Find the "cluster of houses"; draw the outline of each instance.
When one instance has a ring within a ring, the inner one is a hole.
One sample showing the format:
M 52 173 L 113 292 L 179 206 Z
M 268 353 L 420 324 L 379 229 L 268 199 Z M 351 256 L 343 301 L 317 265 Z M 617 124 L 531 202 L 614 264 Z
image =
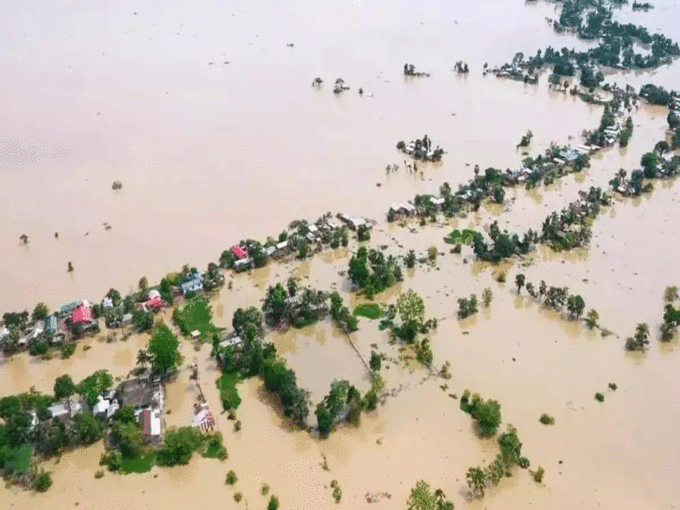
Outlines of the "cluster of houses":
M 291 253 L 295 248 L 298 241 L 302 240 L 321 249 L 324 244 L 328 244 L 329 235 L 342 230 L 343 226 L 355 231 L 361 228 L 372 229 L 373 222 L 364 218 L 347 215 L 343 213 L 338 213 L 335 219 L 328 215 L 319 218 L 315 223 L 295 222 L 291 225 L 297 225 L 304 228 L 293 229 L 294 231 L 289 233 L 288 238 L 275 244 L 270 244 L 264 247 L 264 252 L 268 258 L 279 259 Z M 254 259 L 248 254 L 247 246 L 233 245 L 230 250 L 234 258 L 233 268 L 237 273 L 254 268 Z

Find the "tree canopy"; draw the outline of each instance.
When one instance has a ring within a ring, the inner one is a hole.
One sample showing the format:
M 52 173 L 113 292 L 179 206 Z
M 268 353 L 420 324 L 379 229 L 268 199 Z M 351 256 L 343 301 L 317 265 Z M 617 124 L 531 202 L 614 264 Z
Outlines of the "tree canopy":
M 147 350 L 152 357 L 151 365 L 154 372 L 164 375 L 181 365 L 183 361 L 183 357 L 179 351 L 179 341 L 166 324 L 162 323 L 154 328 Z

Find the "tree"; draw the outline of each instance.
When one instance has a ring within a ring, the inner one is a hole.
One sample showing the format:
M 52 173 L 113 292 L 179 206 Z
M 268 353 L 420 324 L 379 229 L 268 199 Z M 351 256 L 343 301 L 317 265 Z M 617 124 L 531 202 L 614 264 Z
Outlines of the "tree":
M 334 419 L 330 412 L 327 408 L 323 403 L 319 403 L 316 408 L 315 414 L 317 419 L 318 428 L 320 435 L 325 436 L 329 434 L 331 430 L 333 423 Z
M 91 414 L 87 413 L 79 413 L 74 418 L 74 433 L 78 443 L 87 445 L 99 440 L 103 437 L 105 425 Z
M 144 276 L 140 278 L 138 285 L 140 291 L 145 293 L 148 288 L 148 279 Z
M 148 351 L 152 358 L 151 362 L 154 372 L 164 375 L 182 364 L 183 358 L 179 350 L 179 342 L 176 336 L 172 332 L 166 324 L 162 323 L 153 330 L 151 339 L 148 346 Z
M 128 405 L 124 405 L 117 410 L 114 415 L 113 418 L 115 422 L 118 422 L 130 424 L 136 424 L 137 420 L 135 414 L 134 408 Z
M 626 341 L 625 345 L 627 350 L 632 351 L 637 351 L 644 352 L 647 350 L 649 343 L 649 326 L 645 323 L 639 323 L 636 327 L 635 335 L 631 338 L 629 337 Z
M 49 310 L 46 304 L 39 302 L 35 307 L 32 313 L 32 319 L 33 321 L 45 319 L 49 315 Z
M 397 301 L 396 306 L 401 321 L 400 336 L 412 342 L 417 332 L 422 326 L 424 322 L 425 306 L 422 298 L 410 288 L 407 292 L 400 295 Z
M 19 346 L 19 341 L 21 334 L 18 326 L 14 325 L 10 325 L 8 328 L 8 332 L 4 339 L 2 343 L 2 349 L 5 354 L 12 354 L 18 350 Z
M 117 306 L 118 304 L 121 300 L 121 295 L 119 291 L 113 288 L 110 288 L 106 295 L 106 297 L 110 298 L 114 306 Z
M 153 327 L 153 313 L 149 311 L 138 310 L 133 313 L 132 321 L 134 328 L 141 332 L 149 330 Z
M 54 386 L 54 390 L 55 398 L 60 400 L 66 398 L 68 403 L 70 414 L 70 397 L 76 393 L 76 386 L 73 381 L 69 375 L 62 375 L 55 380 Z
M 479 467 L 470 467 L 466 474 L 466 479 L 468 487 L 470 494 L 476 497 L 482 497 L 485 495 L 486 485 L 486 477 L 483 469 Z
M 413 268 L 415 265 L 416 260 L 416 256 L 415 252 L 413 249 L 409 250 L 405 258 L 405 263 L 407 268 Z
M 407 501 L 407 506 L 408 510 L 454 510 L 453 503 L 447 500 L 443 492 L 439 489 L 433 493 L 428 483 L 423 480 L 418 480 L 413 488 Z
M 142 430 L 136 421 L 131 423 L 121 421 L 117 421 L 113 424 L 111 435 L 114 442 L 120 450 L 121 454 L 125 457 L 136 457 L 141 451 L 143 440 Z
M 477 420 L 480 432 L 482 435 L 489 436 L 495 434 L 501 422 L 501 411 L 500 404 L 494 400 L 486 400 L 479 403 L 476 408 L 473 415 Z
M 593 309 L 590 309 L 587 314 L 585 321 L 588 328 L 592 329 L 598 325 L 599 317 L 599 315 L 597 311 Z
M 263 311 L 267 319 L 269 324 L 277 325 L 284 319 L 287 310 L 286 297 L 286 291 L 281 283 L 277 283 L 276 286 L 268 288 L 267 293 L 263 307 Z
M 582 315 L 585 305 L 583 298 L 579 295 L 571 295 L 567 300 L 567 308 L 572 318 L 577 319 Z
M 77 391 L 84 399 L 91 407 L 97 403 L 99 395 L 111 388 L 113 384 L 113 379 L 108 370 L 99 370 L 82 380 L 77 387 Z
M 153 358 L 152 357 L 148 352 L 148 351 L 144 349 L 140 349 L 138 352 L 137 357 L 137 364 L 138 364 L 144 368 L 145 368 L 147 364 L 151 362 Z
M 658 155 L 654 152 L 647 152 L 642 156 L 641 161 L 641 165 L 645 173 L 645 175 L 649 175 L 654 172 L 658 163 Z
M 484 305 L 484 306 L 488 308 L 492 300 L 493 296 L 492 290 L 489 288 L 485 288 L 482 293 L 482 298 Z
M 515 282 L 517 289 L 518 294 L 521 293 L 522 288 L 525 284 L 526 279 L 524 274 L 520 273 L 516 275 Z
M 187 465 L 194 451 L 202 444 L 203 440 L 201 433 L 197 428 L 189 426 L 178 428 L 173 427 L 168 430 L 165 435 L 163 448 L 159 452 L 158 457 L 160 465 L 173 466 L 178 464 Z
M 272 495 L 269 501 L 267 506 L 267 510 L 278 510 L 279 506 L 279 501 L 276 495 Z
M 381 368 L 381 357 L 376 351 L 372 351 L 369 363 L 369 365 L 372 371 L 376 372 L 380 370 Z
M 365 250 L 360 250 L 357 254 L 350 259 L 348 273 L 352 283 L 360 287 L 364 287 L 369 277 L 369 271 L 367 265 L 367 257 L 365 256 L 361 257 L 360 254 L 365 253 Z

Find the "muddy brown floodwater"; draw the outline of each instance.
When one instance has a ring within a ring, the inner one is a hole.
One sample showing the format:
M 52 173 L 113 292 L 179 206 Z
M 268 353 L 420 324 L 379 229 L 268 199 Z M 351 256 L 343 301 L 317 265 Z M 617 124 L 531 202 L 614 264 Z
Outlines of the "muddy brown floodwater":
M 551 141 L 575 145 L 582 130 L 598 125 L 602 109 L 539 86 L 481 77 L 481 67 L 510 61 L 514 52 L 586 44 L 552 32 L 544 17 L 555 17 L 554 5 L 546 2 L 312 2 L 203 2 L 199 5 L 122 1 L 79 5 L 30 0 L 2 8 L 10 15 L 0 18 L 0 72 L 3 76 L 0 116 L 0 310 L 22 310 L 41 300 L 53 307 L 83 297 L 95 300 L 113 286 L 127 292 L 145 274 L 152 282 L 186 262 L 202 267 L 238 239 L 276 234 L 293 218 L 315 218 L 331 209 L 380 219 L 370 243 L 398 256 L 435 245 L 440 253 L 435 267 L 421 264 L 405 272 L 405 280 L 375 298 L 380 303 L 394 303 L 399 293 L 412 288 L 424 297 L 428 316 L 439 318 L 439 329 L 431 335 L 435 368 L 450 360 L 452 379 L 438 379 L 416 364 L 397 361 L 411 351 L 392 344 L 375 322 L 362 319 L 352 338 L 365 358 L 374 344 L 389 357 L 382 371 L 391 395 L 377 411 L 363 415 L 359 427 L 343 426 L 324 441 L 291 426 L 256 378 L 240 384 L 239 433 L 224 413 L 216 418 L 230 455 L 226 462 L 194 458 L 189 465 L 139 475 L 94 477 L 103 445 L 76 450 L 48 463 L 55 485 L 44 495 L 9 487 L 0 490 L 0 509 L 102 509 L 239 508 L 232 495 L 240 490 L 251 509 L 266 507 L 260 484 L 268 483 L 284 509 L 403 509 L 410 489 L 419 478 L 441 488 L 459 509 L 673 508 L 680 499 L 677 483 L 680 455 L 675 424 L 680 420 L 678 338 L 665 345 L 657 342 L 665 286 L 680 283 L 676 252 L 680 206 L 676 181 L 656 182 L 654 192 L 637 199 L 618 199 L 595 220 L 590 247 L 563 255 L 539 249 L 528 266 L 475 264 L 468 248 L 456 256 L 442 239 L 452 228 L 481 227 L 497 218 L 503 229 L 537 228 L 547 213 L 565 206 L 590 185 L 603 186 L 620 167 L 630 170 L 664 133 L 665 110 L 643 106 L 634 114 L 635 130 L 628 149 L 612 148 L 593 158 L 589 170 L 531 191 L 509 190 L 506 210 L 486 205 L 467 218 L 406 227 L 382 222 L 388 206 L 450 182 L 453 187 L 471 177 L 473 164 L 506 168 L 518 165 L 523 156 L 514 147 L 528 128 L 535 133 L 529 153 L 542 152 Z M 504 423 L 515 425 L 532 466 L 545 466 L 544 484 L 537 484 L 521 469 L 477 502 L 466 499 L 466 468 L 494 459 L 498 445 L 475 436 L 471 421 L 449 394 L 461 394 L 466 387 L 501 402 Z M 22 352 L 0 365 L 0 397 L 34 388 L 49 393 L 56 377 L 68 372 L 76 381 L 103 367 L 122 379 L 131 371 L 148 334 L 107 343 L 103 335 L 81 342 L 71 359 L 37 360 Z M 328 322 L 269 336 L 317 404 L 334 378 L 346 378 L 363 391 L 370 385 L 365 368 L 344 335 Z M 302 262 L 286 261 L 235 277 L 212 298 L 216 325 L 229 328 L 234 310 L 259 303 L 267 286 L 293 275 L 317 289 L 337 289 L 352 307 L 363 301 L 348 291 L 346 248 Z M 543 309 L 513 289 L 516 272 L 526 273 L 528 281 L 569 286 L 614 334 L 605 338 Z M 423 164 L 423 178 L 405 173 L 395 142 L 426 133 L 448 151 L 442 164 Z M 167 425 L 188 425 L 197 390 L 186 365 L 166 388 Z M 680 40 L 680 5 L 660 0 L 651 12 L 616 14 Z M 207 345 L 197 352 L 188 340 L 182 343 L 187 362 L 198 361 L 201 386 L 213 411 L 221 408 L 215 381 L 220 373 Z M 677 63 L 649 73 L 611 75 L 620 84 L 653 82 L 678 89 L 680 67 Z M 492 305 L 466 321 L 456 320 L 457 299 L 487 288 L 494 290 Z M 650 323 L 652 346 L 646 355 L 627 355 L 622 346 L 639 321 Z M 405 61 L 433 74 L 430 79 L 404 80 L 401 70 Z M 352 89 L 335 97 L 331 82 L 341 75 Z M 467 61 L 472 72 L 464 78 L 450 71 L 458 59 Z M 336 506 L 329 484 L 335 478 L 342 488 L 342 502 Z M 223 484 L 230 468 L 239 476 L 235 488 Z M 542 412 L 556 417 L 554 427 L 538 423 Z M 390 494 L 376 503 L 367 503 L 367 493 Z M 403 169 L 387 177 L 383 168 L 397 162 Z M 320 91 L 309 86 L 315 75 L 326 80 Z M 507 272 L 507 283 L 494 281 L 498 272 Z M 121 191 L 110 190 L 114 179 L 124 183 Z M 19 236 L 25 232 L 31 242 L 20 247 Z M 358 97 L 359 86 L 374 97 Z M 330 471 L 320 466 L 325 454 Z

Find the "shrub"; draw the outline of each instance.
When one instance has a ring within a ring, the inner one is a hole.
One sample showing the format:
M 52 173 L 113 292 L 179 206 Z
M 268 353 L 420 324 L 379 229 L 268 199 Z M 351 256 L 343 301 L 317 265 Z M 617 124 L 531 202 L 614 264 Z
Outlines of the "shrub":
M 270 487 L 267 483 L 263 483 L 261 489 L 261 494 L 264 496 L 268 494 L 269 493 Z
M 595 394 L 595 399 L 600 402 L 603 402 L 605 398 L 603 394 L 599 392 Z
M 243 497 L 241 492 L 236 492 L 238 493 L 235 493 L 233 497 L 234 497 L 235 502 L 239 503 L 242 499 L 242 497 Z
M 110 471 L 117 471 L 121 466 L 122 460 L 122 456 L 120 452 L 114 450 L 107 453 L 107 452 L 102 453 L 100 460 L 100 465 L 106 465 Z
M 230 485 L 234 485 L 238 480 L 237 476 L 233 470 L 231 470 L 227 473 L 226 478 L 226 484 Z
M 53 482 L 52 481 L 50 473 L 43 470 L 37 475 L 32 485 L 33 489 L 38 492 L 46 492 L 51 486 Z
M 545 471 L 545 469 L 541 466 L 539 466 L 537 470 L 533 473 L 533 478 L 537 483 L 541 483 L 542 482 Z
M 612 391 L 616 391 L 617 389 L 617 384 L 615 383 L 609 383 L 609 387 Z
M 104 471 L 102 470 L 97 470 L 94 475 L 95 479 L 99 479 L 103 477 L 104 477 Z
M 437 248 L 433 245 L 431 245 L 428 249 L 427 251 L 429 260 L 434 263 L 435 261 L 436 263 L 437 255 Z
M 76 344 L 74 343 L 67 343 L 69 344 L 64 344 L 61 348 L 61 354 L 63 359 L 67 359 L 68 358 L 74 353 L 76 348 Z
M 544 413 L 545 414 L 542 414 L 539 420 L 542 424 L 547 425 L 552 425 L 556 422 L 555 421 L 554 417 Z
M 483 302 L 485 307 L 489 307 L 490 304 L 493 298 L 493 293 L 491 289 L 489 288 L 485 288 L 482 293 L 482 300 Z
M 333 480 L 330 485 L 333 490 L 333 497 L 337 505 L 341 502 L 342 493 L 341 489 L 337 480 Z
M 279 506 L 279 501 L 277 497 L 278 496 L 272 495 L 269 501 L 267 508 L 267 510 L 278 510 Z

